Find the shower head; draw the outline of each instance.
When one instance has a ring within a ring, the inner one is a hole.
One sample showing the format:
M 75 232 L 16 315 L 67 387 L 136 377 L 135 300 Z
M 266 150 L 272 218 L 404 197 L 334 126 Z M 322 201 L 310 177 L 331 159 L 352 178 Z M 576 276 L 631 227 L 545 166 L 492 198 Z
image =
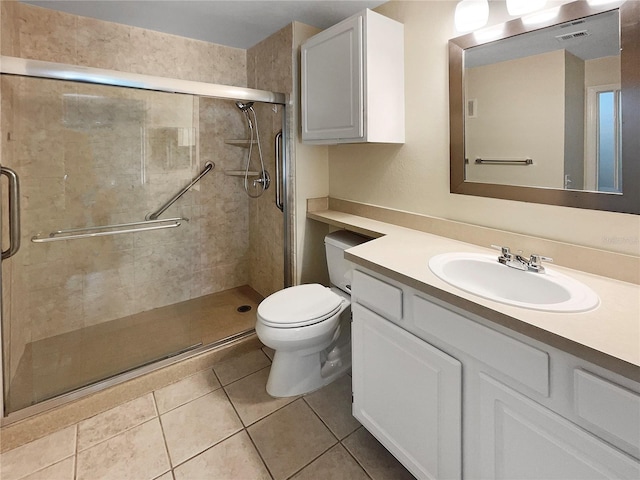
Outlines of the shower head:
M 251 108 L 253 106 L 254 102 L 249 102 L 245 103 L 238 101 L 236 101 L 236 106 L 241 110 L 244 112 L 245 112 Z

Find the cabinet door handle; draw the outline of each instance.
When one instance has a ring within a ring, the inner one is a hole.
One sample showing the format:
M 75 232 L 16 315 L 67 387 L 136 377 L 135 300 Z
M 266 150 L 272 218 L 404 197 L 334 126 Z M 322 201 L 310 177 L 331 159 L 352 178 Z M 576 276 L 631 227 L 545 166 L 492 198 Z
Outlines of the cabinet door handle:
M 8 194 L 9 218 L 9 232 L 10 244 L 8 250 L 3 250 L 1 256 L 2 260 L 9 258 L 17 253 L 20 247 L 20 202 L 19 181 L 17 173 L 12 169 L 5 167 L 0 167 L 0 175 L 4 175 L 7 177 L 9 189 Z

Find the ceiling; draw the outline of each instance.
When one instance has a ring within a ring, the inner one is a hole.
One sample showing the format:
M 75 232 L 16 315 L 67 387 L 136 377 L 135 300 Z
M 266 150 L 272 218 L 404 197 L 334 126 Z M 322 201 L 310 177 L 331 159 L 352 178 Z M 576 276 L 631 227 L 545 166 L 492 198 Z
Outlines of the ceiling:
M 619 30 L 619 15 L 617 9 L 573 21 L 560 24 L 485 44 L 465 50 L 465 67 L 470 68 L 554 51 L 563 49 L 584 60 L 589 60 L 602 57 L 619 55 L 620 51 Z
M 262 0 L 256 1 L 228 0 L 63 0 L 24 0 L 25 3 L 87 17 L 134 26 L 243 49 L 248 49 L 295 20 L 300 22 L 324 29 L 366 8 L 373 8 L 387 2 L 368 0 Z

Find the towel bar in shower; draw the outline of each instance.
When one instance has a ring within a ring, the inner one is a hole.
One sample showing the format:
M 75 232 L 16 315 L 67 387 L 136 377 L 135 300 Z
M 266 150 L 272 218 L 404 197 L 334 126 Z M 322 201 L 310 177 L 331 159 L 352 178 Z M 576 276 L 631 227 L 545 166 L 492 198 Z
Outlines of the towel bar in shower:
M 531 158 L 521 159 L 490 159 L 476 158 L 475 161 L 476 164 L 496 164 L 519 165 L 529 165 L 533 164 L 533 160 Z
M 32 243 L 42 243 L 66 240 L 95 237 L 156 230 L 179 227 L 182 221 L 189 221 L 184 218 L 173 218 L 157 220 L 148 220 L 137 222 L 89 227 L 60 230 L 52 232 L 47 237 L 41 237 L 37 235 L 31 238 Z M 103 231 L 109 229 L 119 229 L 115 230 Z M 125 228 L 128 227 L 139 227 L 140 228 Z

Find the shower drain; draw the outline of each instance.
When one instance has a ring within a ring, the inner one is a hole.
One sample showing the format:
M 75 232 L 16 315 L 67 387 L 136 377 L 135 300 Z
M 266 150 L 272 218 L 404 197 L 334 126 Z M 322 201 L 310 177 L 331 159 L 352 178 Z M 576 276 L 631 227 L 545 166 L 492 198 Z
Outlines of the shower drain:
M 249 305 L 242 305 L 238 307 L 237 306 L 237 311 L 241 313 L 244 313 L 249 311 L 253 308 Z

